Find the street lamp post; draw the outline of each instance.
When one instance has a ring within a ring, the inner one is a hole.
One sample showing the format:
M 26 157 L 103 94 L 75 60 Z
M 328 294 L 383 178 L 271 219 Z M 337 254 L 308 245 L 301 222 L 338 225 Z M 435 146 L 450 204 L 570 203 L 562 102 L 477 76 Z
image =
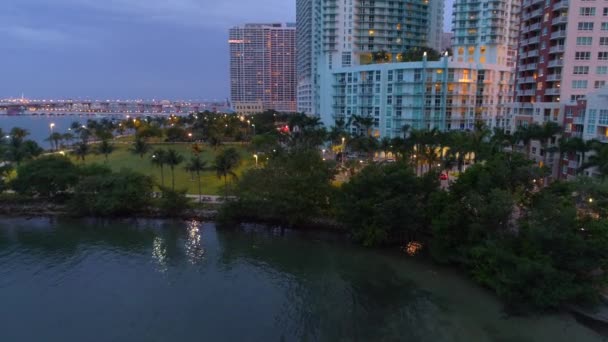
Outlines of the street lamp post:
M 51 136 L 49 138 L 51 146 L 51 150 L 53 150 L 53 133 L 55 125 L 55 123 L 50 123 L 49 128 L 50 126 L 50 132 Z M 58 146 L 55 147 L 58 149 Z
M 256 163 L 255 165 L 257 168 L 258 164 L 258 156 L 259 155 L 255 154 L 253 156 L 255 159 L 255 163 Z
M 253 132 L 253 136 L 257 135 L 256 134 L 255 124 L 252 124 Z

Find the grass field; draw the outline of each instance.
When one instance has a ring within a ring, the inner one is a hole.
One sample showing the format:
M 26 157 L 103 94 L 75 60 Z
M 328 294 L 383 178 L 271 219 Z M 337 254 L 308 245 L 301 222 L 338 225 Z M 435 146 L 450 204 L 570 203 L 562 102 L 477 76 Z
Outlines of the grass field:
M 129 144 L 124 142 L 115 143 L 115 151 L 109 155 L 107 164 L 103 155 L 95 154 L 91 154 L 86 156 L 85 164 L 97 163 L 106 165 L 116 171 L 123 169 L 130 169 L 153 177 L 157 183 L 161 184 L 161 172 L 159 167 L 154 166 L 151 162 L 151 152 L 141 158 L 129 151 Z M 160 148 L 166 149 L 170 148 L 174 149 L 184 157 L 184 162 L 175 168 L 175 179 L 176 189 L 186 189 L 189 194 L 198 194 L 198 183 L 195 174 L 194 179 L 184 168 L 192 156 L 192 144 L 187 143 L 175 144 L 166 144 L 158 143 L 152 145 L 151 151 Z M 233 147 L 237 149 L 241 155 L 242 159 L 240 165 L 235 169 L 235 173 L 239 176 L 247 169 L 254 165 L 255 161 L 245 145 L 225 145 L 215 150 L 202 144 L 203 150 L 200 157 L 207 162 L 209 167 L 213 165 L 215 157 L 223 148 Z M 207 171 L 202 173 L 202 193 L 206 195 L 218 195 L 223 194 L 223 179 L 219 179 L 214 171 Z M 171 186 L 171 172 L 168 166 L 164 166 L 164 172 L 165 186 Z M 75 156 L 70 156 L 76 164 L 82 165 L 83 161 L 77 160 Z

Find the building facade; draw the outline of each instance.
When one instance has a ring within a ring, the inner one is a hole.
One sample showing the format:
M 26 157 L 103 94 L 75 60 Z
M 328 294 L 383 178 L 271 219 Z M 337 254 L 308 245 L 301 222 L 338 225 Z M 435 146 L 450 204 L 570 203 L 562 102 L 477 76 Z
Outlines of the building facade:
M 296 69 L 296 29 L 295 24 L 247 24 L 229 29 L 230 75 L 231 101 L 235 108 L 258 108 L 261 102 L 263 110 L 274 110 L 282 112 L 296 112 L 296 90 L 297 86 Z
M 580 105 L 578 100 L 584 100 L 587 95 L 605 85 L 608 78 L 608 2 L 600 0 L 524 0 L 522 5 L 521 28 L 516 83 L 516 97 L 511 114 L 513 129 L 533 123 L 541 124 L 552 121 L 560 124 L 571 125 L 572 134 L 579 134 L 578 125 L 572 120 L 581 120 L 575 117 L 565 118 L 566 106 L 571 111 Z M 532 157 L 538 160 L 547 160 L 543 154 L 551 152 L 543 150 L 538 142 L 533 142 Z M 550 163 L 554 176 L 564 172 L 559 170 L 559 163 Z M 560 159 L 551 155 L 548 159 L 552 161 Z
M 456 0 L 453 5 L 453 35 L 452 46 L 455 60 L 459 62 L 480 63 L 486 63 L 504 65 L 514 68 L 516 63 L 516 59 L 520 20 L 521 0 L 510 1 L 504 0 Z
M 403 127 L 407 125 L 412 129 L 427 130 L 435 128 L 441 130 L 473 130 L 476 122 L 483 121 L 490 127 L 497 126 L 497 121 L 506 111 L 511 101 L 512 88 L 511 67 L 497 65 L 456 62 L 446 55 L 439 61 L 376 64 L 337 69 L 332 72 L 332 89 L 331 103 L 322 109 L 327 113 L 332 113 L 332 120 L 342 119 L 346 122 L 351 122 L 354 115 L 374 117 L 373 134 L 378 137 L 391 137 L 403 136 Z
M 399 61 L 403 53 L 413 48 L 431 48 L 440 49 L 442 36 L 444 0 L 419 1 L 405 0 L 297 0 L 296 5 L 299 30 L 298 37 L 299 53 L 302 53 L 302 59 L 298 61 L 298 110 L 310 114 L 321 115 L 331 89 L 331 83 L 327 83 L 333 70 L 374 63 L 374 53 L 384 52 L 388 61 Z
M 603 87 L 587 95 L 584 99 L 580 99 L 573 103 L 565 105 L 564 130 L 564 136 L 571 138 L 576 137 L 581 138 L 585 141 L 594 140 L 603 143 L 608 143 L 608 86 Z M 579 153 L 569 152 L 563 155 L 563 159 L 561 165 L 560 178 L 567 179 L 576 177 L 580 172 L 580 167 L 584 162 L 583 158 L 587 159 L 592 153 L 586 153 L 586 157 Z M 596 170 L 592 169 L 585 170 L 587 176 L 595 176 Z

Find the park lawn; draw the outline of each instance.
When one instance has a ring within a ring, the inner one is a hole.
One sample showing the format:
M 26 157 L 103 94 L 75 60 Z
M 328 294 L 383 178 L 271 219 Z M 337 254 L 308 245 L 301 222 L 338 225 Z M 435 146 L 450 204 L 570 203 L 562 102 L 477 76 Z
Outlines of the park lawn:
M 198 194 L 198 184 L 196 174 L 193 179 L 191 174 L 185 171 L 184 168 L 192 156 L 192 144 L 188 143 L 152 144 L 151 151 L 142 158 L 129 151 L 130 144 L 120 143 L 116 143 L 114 152 L 108 156 L 108 160 L 106 163 L 105 156 L 98 154 L 88 154 L 83 164 L 91 164 L 95 163 L 107 165 L 114 171 L 119 171 L 122 169 L 129 169 L 147 175 L 152 176 L 159 185 L 161 182 L 161 173 L 160 168 L 153 165 L 150 160 L 152 151 L 158 148 L 168 149 L 170 148 L 174 149 L 184 157 L 184 162 L 175 167 L 175 185 L 176 189 L 186 189 L 188 194 Z M 245 145 L 225 145 L 215 150 L 202 144 L 203 150 L 200 157 L 207 162 L 209 167 L 213 166 L 215 157 L 224 148 L 233 147 L 237 149 L 241 155 L 242 159 L 240 165 L 233 171 L 240 177 L 243 172 L 254 165 L 255 161 Z M 206 195 L 219 195 L 223 194 L 224 182 L 223 178 L 219 179 L 214 171 L 206 171 L 201 173 L 201 183 L 202 193 Z M 165 186 L 171 187 L 171 171 L 169 167 L 165 165 L 164 170 L 164 180 Z M 71 156 L 72 160 L 77 164 L 82 165 L 83 161 L 77 160 L 75 156 Z M 228 180 L 230 184 L 230 176 Z

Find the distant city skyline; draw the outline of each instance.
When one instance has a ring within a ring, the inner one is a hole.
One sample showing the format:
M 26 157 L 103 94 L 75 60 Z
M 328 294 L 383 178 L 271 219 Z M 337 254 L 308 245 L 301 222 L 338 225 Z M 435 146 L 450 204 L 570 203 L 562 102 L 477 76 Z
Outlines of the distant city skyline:
M 108 0 L 104 1 L 90 0 L 5 0 L 0 15 L 0 39 L 3 53 L 0 59 L 0 98 L 17 98 L 24 94 L 29 98 L 160 99 L 224 99 L 229 97 L 228 28 L 245 23 L 260 22 L 295 22 L 295 1 L 269 0 L 254 2 L 247 0 L 225 0 L 219 1 L 197 0 Z M 446 4 L 446 29 L 450 29 L 451 1 Z

